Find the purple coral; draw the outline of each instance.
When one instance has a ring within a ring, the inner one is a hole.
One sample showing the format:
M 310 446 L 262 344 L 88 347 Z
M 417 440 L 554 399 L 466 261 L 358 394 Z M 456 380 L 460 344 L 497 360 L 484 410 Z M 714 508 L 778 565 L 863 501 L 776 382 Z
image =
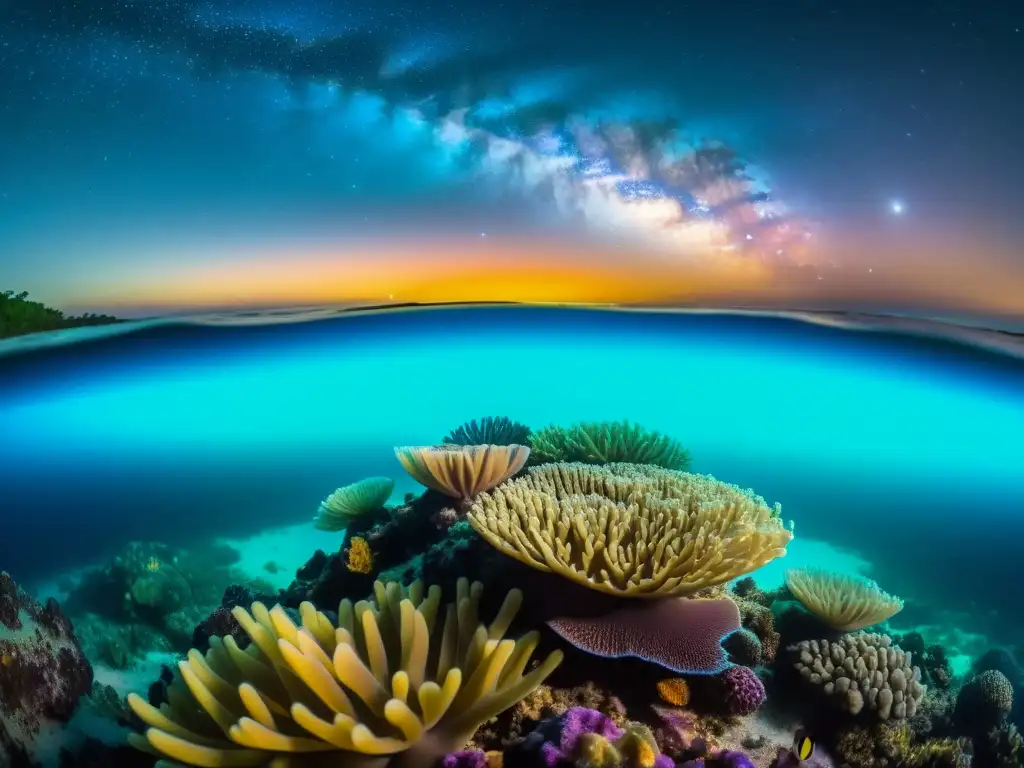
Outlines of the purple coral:
M 634 657 L 657 664 L 676 673 L 712 675 L 722 672 L 729 666 L 722 644 L 723 639 L 740 629 L 740 615 L 735 603 L 728 599 L 689 599 L 667 598 L 663 599 L 630 601 L 623 607 L 596 618 L 559 617 L 548 621 L 548 625 L 559 635 L 578 649 L 593 655 L 612 658 Z
M 566 711 L 558 720 L 560 731 L 557 745 L 549 740 L 541 746 L 541 754 L 545 765 L 551 767 L 556 766 L 562 761 L 571 760 L 571 756 L 576 752 L 580 738 L 585 734 L 594 733 L 612 741 L 622 736 L 622 730 L 607 716 L 595 710 L 583 707 L 573 707 Z
M 766 696 L 764 685 L 753 670 L 747 667 L 739 666 L 733 666 L 724 672 L 721 677 L 721 682 L 723 689 L 724 702 L 730 714 L 737 715 L 747 715 L 756 711 L 764 703 Z
M 442 762 L 442 768 L 487 768 L 488 764 L 487 754 L 480 750 L 461 750 L 445 756 Z

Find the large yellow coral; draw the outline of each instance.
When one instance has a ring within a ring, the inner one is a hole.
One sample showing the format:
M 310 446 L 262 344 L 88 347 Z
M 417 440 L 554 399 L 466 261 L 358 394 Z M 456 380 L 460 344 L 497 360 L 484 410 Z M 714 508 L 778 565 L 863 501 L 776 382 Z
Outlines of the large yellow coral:
M 468 513 L 469 522 L 486 540 L 502 552 L 540 570 L 552 572 L 607 594 L 641 597 L 685 596 L 746 574 L 783 555 L 793 534 L 783 526 L 779 509 L 771 509 L 751 493 L 709 477 L 623 464 L 604 467 L 580 464 L 550 464 L 530 469 L 527 475 L 505 483 L 475 500 Z
M 886 620 L 903 609 L 903 601 L 881 590 L 874 581 L 862 577 L 832 573 L 816 569 L 789 570 L 786 574 L 786 583 L 793 595 L 809 610 L 831 628 L 845 632 L 853 632 Z
M 169 703 L 156 709 L 136 694 L 129 695 L 128 704 L 149 727 L 144 735 L 131 738 L 136 747 L 188 766 L 266 766 L 270 768 L 327 765 L 337 768 L 421 768 L 464 746 L 478 726 L 534 691 L 561 661 L 561 652 L 554 652 L 530 672 L 525 672 L 540 635 L 530 632 L 517 642 L 503 638 L 523 599 L 520 591 L 510 590 L 493 623 L 479 624 L 477 616 L 482 585 L 461 579 L 456 597 L 437 622 L 441 601 L 441 588 L 424 589 L 418 581 L 406 590 L 396 583 L 376 583 L 373 601 L 340 603 L 337 625 L 310 603 L 300 605 L 301 624 L 296 626 L 284 609 L 253 603 L 251 613 L 238 607 L 232 612 L 253 641 L 244 651 L 231 637 L 213 638 L 206 656 L 194 650 L 179 665 L 180 674 L 168 688 Z

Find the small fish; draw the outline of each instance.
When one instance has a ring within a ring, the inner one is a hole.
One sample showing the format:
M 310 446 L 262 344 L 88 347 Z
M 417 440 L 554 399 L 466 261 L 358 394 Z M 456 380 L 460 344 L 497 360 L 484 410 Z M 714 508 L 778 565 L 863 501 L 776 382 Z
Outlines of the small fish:
M 791 749 L 781 748 L 775 764 L 775 768 L 833 768 L 834 764 L 830 756 L 814 740 L 805 729 L 801 728 L 795 734 L 793 745 Z

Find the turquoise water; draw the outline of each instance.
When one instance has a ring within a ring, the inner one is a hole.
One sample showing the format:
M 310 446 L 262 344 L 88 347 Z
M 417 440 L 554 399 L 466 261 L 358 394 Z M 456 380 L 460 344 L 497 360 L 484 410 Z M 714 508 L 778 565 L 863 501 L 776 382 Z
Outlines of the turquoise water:
M 109 557 L 132 538 L 185 543 L 216 535 L 245 536 L 276 525 L 305 524 L 331 489 L 372 474 L 394 477 L 397 496 L 419 489 L 394 460 L 393 446 L 433 443 L 468 419 L 501 414 L 531 426 L 626 418 L 679 439 L 693 453 L 693 469 L 757 490 L 796 524 L 789 560 L 842 557 L 909 601 L 901 619 L 909 626 L 948 614 L 966 616 L 977 631 L 1013 643 L 1022 628 L 1016 583 L 1024 574 L 1017 559 L 1024 530 L 1024 362 L 952 344 L 884 333 L 858 333 L 781 318 L 502 307 L 380 313 L 274 326 L 220 327 L 178 325 L 0 359 L 0 483 L 5 536 L 0 537 L 0 566 L 29 584 Z

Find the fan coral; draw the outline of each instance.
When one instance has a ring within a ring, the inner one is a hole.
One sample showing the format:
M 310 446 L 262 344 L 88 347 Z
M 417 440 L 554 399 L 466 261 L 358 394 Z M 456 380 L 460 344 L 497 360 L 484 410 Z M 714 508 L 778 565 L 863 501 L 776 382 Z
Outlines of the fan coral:
M 337 489 L 321 502 L 314 524 L 319 530 L 336 531 L 348 528 L 353 519 L 381 508 L 387 501 L 393 491 L 394 483 L 389 477 L 371 477 Z
M 521 470 L 530 455 L 530 448 L 522 445 L 481 445 L 469 446 L 443 445 L 437 446 L 403 447 L 395 448 L 396 455 L 405 470 L 420 484 L 453 498 L 466 500 L 493 488 Z
M 370 574 L 373 570 L 373 557 L 372 552 L 365 538 L 361 537 L 353 537 L 348 548 L 346 566 L 352 572 L 364 574 Z
M 722 687 L 724 702 L 729 714 L 741 716 L 748 715 L 758 710 L 766 698 L 765 688 L 758 676 L 752 669 L 742 666 L 732 666 L 722 674 L 720 680 Z
M 825 693 L 835 698 L 852 714 L 856 715 L 863 709 L 875 710 L 881 720 L 913 718 L 926 691 L 926 687 L 920 683 L 920 669 L 911 666 L 912 655 L 891 644 L 891 639 L 886 635 L 857 633 L 832 643 L 826 640 L 805 640 L 787 649 L 798 654 L 795 667 L 805 679 L 814 684 L 823 686 Z
M 577 465 L 544 465 L 477 497 L 468 512 L 469 522 L 496 549 L 538 570 L 552 572 L 597 591 L 619 596 L 656 597 L 686 595 L 730 581 L 783 555 L 792 535 L 773 511 L 730 486 L 706 481 L 690 481 L 694 476 L 664 473 L 644 474 L 627 465 L 610 469 Z
M 443 439 L 443 443 L 466 446 L 490 444 L 491 445 L 518 445 L 529 446 L 531 431 L 529 427 L 504 417 L 485 417 L 478 422 L 474 420 L 466 423 L 455 429 Z
M 169 706 L 158 710 L 134 693 L 127 702 L 148 727 L 145 737 L 133 736 L 135 746 L 192 766 L 283 766 L 330 760 L 332 765 L 365 768 L 420 768 L 464 747 L 480 723 L 500 713 L 537 688 L 562 660 L 558 651 L 524 675 L 540 636 L 533 631 L 516 642 L 503 638 L 523 599 L 519 590 L 511 590 L 491 625 L 478 624 L 477 616 L 482 584 L 459 580 L 455 602 L 448 605 L 442 621 L 437 621 L 442 591 L 435 585 L 425 592 L 419 581 L 406 590 L 396 583 L 376 583 L 373 602 L 340 603 L 337 626 L 310 603 L 300 605 L 301 626 L 296 626 L 280 606 L 269 610 L 254 602 L 251 613 L 237 607 L 233 612 L 253 643 L 244 651 L 230 638 L 213 638 L 206 657 L 193 650 L 179 665 L 180 676 L 167 687 Z
M 903 609 L 903 601 L 882 591 L 874 581 L 860 577 L 830 573 L 818 570 L 791 570 L 786 573 L 786 583 L 792 593 L 803 605 L 831 628 L 845 632 L 852 632 L 884 621 Z
M 727 668 L 728 663 L 722 644 L 724 639 L 740 628 L 738 608 L 730 599 L 698 599 L 669 598 L 660 600 L 631 601 L 611 612 L 599 617 L 560 617 L 548 620 L 548 626 L 574 646 L 592 655 L 612 658 L 635 657 L 653 663 L 680 674 L 716 674 Z
M 676 470 L 687 470 L 690 464 L 690 454 L 676 440 L 660 433 L 647 430 L 628 421 L 616 422 L 585 422 L 566 427 L 553 425 L 535 432 L 531 443 L 535 452 L 534 463 L 551 462 L 581 462 L 591 464 L 604 464 L 616 462 L 630 462 L 638 464 L 648 464 Z

